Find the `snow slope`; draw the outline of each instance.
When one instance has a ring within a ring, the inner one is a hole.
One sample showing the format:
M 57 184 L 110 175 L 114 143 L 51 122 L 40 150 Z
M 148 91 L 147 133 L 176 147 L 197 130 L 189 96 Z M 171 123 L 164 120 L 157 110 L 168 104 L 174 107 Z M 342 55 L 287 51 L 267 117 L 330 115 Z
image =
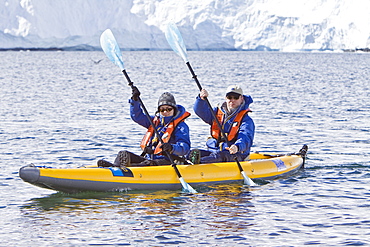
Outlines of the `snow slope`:
M 84 49 L 99 48 L 99 36 L 105 29 L 111 28 L 122 49 L 170 49 L 163 32 L 167 23 L 172 20 L 177 24 L 182 34 L 188 49 L 209 49 L 268 50 L 272 49 L 285 51 L 306 50 L 330 50 L 349 49 L 369 47 L 370 41 L 370 1 L 366 0 L 201 0 L 87 0 L 64 1 L 60 0 L 0 0 L 0 49 L 25 48 L 49 48 L 80 47 Z

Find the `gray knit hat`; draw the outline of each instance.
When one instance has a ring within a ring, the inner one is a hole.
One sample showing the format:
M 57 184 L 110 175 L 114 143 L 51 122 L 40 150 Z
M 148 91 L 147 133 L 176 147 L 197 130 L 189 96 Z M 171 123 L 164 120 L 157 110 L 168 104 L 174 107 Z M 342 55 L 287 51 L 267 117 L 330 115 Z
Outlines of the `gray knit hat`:
M 158 103 L 158 110 L 160 106 L 164 105 L 168 105 L 174 107 L 176 110 L 177 108 L 176 102 L 174 97 L 171 93 L 167 92 L 163 93 L 159 98 Z

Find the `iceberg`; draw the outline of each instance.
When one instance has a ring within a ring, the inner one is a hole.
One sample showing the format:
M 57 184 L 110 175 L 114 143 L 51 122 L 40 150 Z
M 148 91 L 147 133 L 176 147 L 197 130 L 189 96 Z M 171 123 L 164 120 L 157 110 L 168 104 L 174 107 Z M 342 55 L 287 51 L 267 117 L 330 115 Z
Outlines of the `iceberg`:
M 204 0 L 200 1 L 146 0 L 84 0 L 64 1 L 37 0 L 0 0 L 0 49 L 34 49 L 89 50 L 100 49 L 99 38 L 102 32 L 108 28 L 112 30 L 122 50 L 170 50 L 164 34 L 168 22 L 175 22 L 183 36 L 187 49 L 192 50 L 255 50 L 268 51 L 272 50 L 285 51 L 340 50 L 364 48 L 369 47 L 370 39 L 370 1 L 364 0 L 259 0 Z

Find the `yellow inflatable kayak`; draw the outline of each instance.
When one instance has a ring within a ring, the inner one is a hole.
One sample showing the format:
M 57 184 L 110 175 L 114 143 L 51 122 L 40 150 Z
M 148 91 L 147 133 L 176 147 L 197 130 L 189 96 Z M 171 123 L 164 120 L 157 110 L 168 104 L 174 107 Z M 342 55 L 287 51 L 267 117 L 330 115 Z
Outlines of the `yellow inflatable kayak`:
M 19 174 L 24 181 L 40 187 L 70 193 L 85 191 L 116 191 L 139 190 L 176 190 L 182 187 L 174 168 L 170 165 L 160 166 L 134 167 L 129 167 L 123 170 L 118 167 L 108 167 L 86 166 L 75 168 L 54 168 L 30 164 L 21 168 Z M 247 176 L 253 179 L 271 179 L 290 174 L 303 167 L 307 150 L 306 144 L 298 153 L 288 154 L 283 155 L 266 153 L 251 153 L 249 160 L 240 162 Z M 176 165 L 179 171 L 186 182 L 194 187 L 201 185 L 205 185 L 219 183 L 227 183 L 243 181 L 243 177 L 235 162 L 218 163 L 189 165 Z

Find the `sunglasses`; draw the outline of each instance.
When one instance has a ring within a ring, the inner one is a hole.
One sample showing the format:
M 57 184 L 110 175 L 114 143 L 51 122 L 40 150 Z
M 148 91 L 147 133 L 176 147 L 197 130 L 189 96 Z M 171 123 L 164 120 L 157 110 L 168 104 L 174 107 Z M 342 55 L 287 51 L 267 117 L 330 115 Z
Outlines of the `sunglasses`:
M 229 95 L 228 94 L 227 99 L 232 100 L 230 99 L 238 100 L 240 97 L 240 95 L 237 96 L 233 95 Z
M 161 108 L 160 107 L 159 112 L 164 112 L 165 111 L 170 112 L 174 109 L 170 107 L 166 108 Z

